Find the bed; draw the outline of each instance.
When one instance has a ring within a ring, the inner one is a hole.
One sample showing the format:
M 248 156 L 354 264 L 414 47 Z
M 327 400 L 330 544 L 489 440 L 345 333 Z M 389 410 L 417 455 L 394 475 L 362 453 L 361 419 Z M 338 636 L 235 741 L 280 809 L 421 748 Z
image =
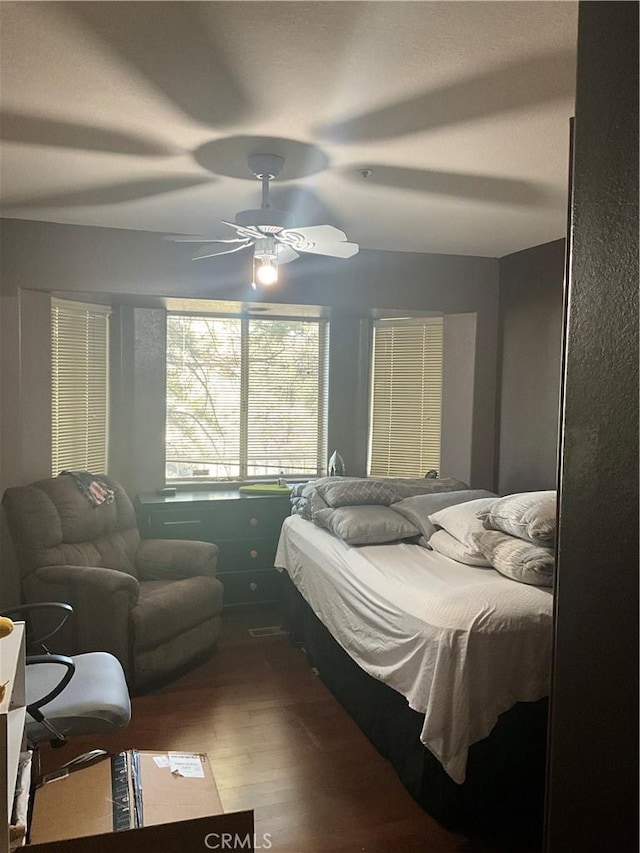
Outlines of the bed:
M 307 650 L 320 676 L 379 750 L 394 766 L 411 795 L 431 814 L 448 827 L 469 830 L 511 826 L 531 831 L 540 828 L 544 788 L 546 722 L 552 633 L 552 590 L 514 582 L 492 569 L 465 565 L 408 541 L 354 547 L 306 519 L 294 515 L 284 521 L 274 564 L 283 572 L 282 606 L 285 623 Z

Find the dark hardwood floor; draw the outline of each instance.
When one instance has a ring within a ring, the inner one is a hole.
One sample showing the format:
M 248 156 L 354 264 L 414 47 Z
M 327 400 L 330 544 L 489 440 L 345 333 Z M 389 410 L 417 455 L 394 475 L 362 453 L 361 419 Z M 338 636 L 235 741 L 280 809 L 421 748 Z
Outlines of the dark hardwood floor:
M 433 853 L 526 850 L 526 845 L 501 847 L 450 833 L 424 813 L 404 789 L 390 764 L 382 758 L 310 668 L 303 652 L 293 647 L 284 635 L 254 638 L 247 629 L 279 623 L 278 614 L 271 609 L 230 611 L 224 615 L 223 637 L 213 658 L 180 679 L 154 693 L 133 699 L 132 723 L 120 736 L 74 739 L 62 750 L 42 749 L 42 765 L 47 771 L 94 746 L 113 751 L 127 748 L 208 752 L 225 811 L 253 808 L 256 822 L 256 850 L 269 848 L 276 853 L 408 853 L 419 850 Z

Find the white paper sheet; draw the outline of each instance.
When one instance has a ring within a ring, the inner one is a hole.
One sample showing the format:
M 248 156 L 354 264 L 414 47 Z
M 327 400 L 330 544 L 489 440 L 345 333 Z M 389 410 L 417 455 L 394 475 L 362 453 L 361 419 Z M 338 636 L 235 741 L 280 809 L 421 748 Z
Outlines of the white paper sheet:
M 198 754 L 169 752 L 168 755 L 170 769 L 171 773 L 184 777 L 195 778 L 204 778 L 205 774 L 201 759 Z

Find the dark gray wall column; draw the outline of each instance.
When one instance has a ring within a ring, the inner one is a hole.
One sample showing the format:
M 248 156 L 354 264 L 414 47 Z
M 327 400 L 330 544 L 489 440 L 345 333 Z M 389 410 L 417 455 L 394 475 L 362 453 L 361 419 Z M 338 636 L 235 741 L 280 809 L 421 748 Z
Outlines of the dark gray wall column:
M 443 364 L 440 475 L 444 477 L 454 477 L 467 483 L 471 482 L 472 460 L 473 409 L 474 393 L 476 336 L 476 315 L 472 314 L 444 315 L 443 326 Z
M 369 362 L 371 327 L 369 321 L 353 317 L 332 316 L 330 323 L 329 371 L 328 455 L 337 449 L 345 461 L 346 474 L 350 476 L 366 476 L 368 440 Z
M 5 488 L 28 483 L 51 474 L 51 297 L 48 293 L 8 288 L 2 296 L 2 322 L 3 355 L 0 361 L 0 386 L 2 390 L 2 429 L 4 445 L 0 467 L 0 494 Z M 8 607 L 20 602 L 20 583 L 14 551 L 3 514 L 0 523 L 0 607 Z
M 497 480 L 495 460 L 496 450 L 497 413 L 496 399 L 498 390 L 497 364 L 498 354 L 498 296 L 496 292 L 492 310 L 479 310 L 476 314 L 476 327 L 475 331 L 476 345 L 474 363 L 474 390 L 471 449 L 471 470 L 468 482 L 472 488 L 495 490 L 497 486 Z
M 123 485 L 131 496 L 139 492 L 154 491 L 164 484 L 165 460 L 166 396 L 166 313 L 164 309 L 133 308 L 121 306 L 112 317 L 111 355 L 112 401 L 110 447 L 110 471 Z
M 560 477 L 560 517 L 556 595 L 557 610 L 548 771 L 546 846 L 548 853 L 615 851 L 619 853 L 637 853 L 638 847 L 638 4 L 623 2 L 580 2 L 573 195 Z
M 499 493 L 504 494 L 530 490 L 553 489 L 556 484 L 562 329 L 562 301 L 565 254 L 565 242 L 560 240 L 507 256 L 500 260 L 501 365 L 498 469 L 499 473 Z

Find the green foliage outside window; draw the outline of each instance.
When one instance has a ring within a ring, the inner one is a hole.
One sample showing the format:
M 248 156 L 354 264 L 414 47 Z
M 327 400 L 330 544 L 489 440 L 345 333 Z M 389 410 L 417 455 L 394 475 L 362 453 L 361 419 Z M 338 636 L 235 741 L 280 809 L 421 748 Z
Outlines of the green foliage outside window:
M 326 366 L 327 359 L 326 323 L 317 321 L 169 315 L 167 322 L 167 424 L 166 445 L 167 479 L 245 479 L 276 478 L 281 475 L 315 475 L 321 471 L 326 454 Z

